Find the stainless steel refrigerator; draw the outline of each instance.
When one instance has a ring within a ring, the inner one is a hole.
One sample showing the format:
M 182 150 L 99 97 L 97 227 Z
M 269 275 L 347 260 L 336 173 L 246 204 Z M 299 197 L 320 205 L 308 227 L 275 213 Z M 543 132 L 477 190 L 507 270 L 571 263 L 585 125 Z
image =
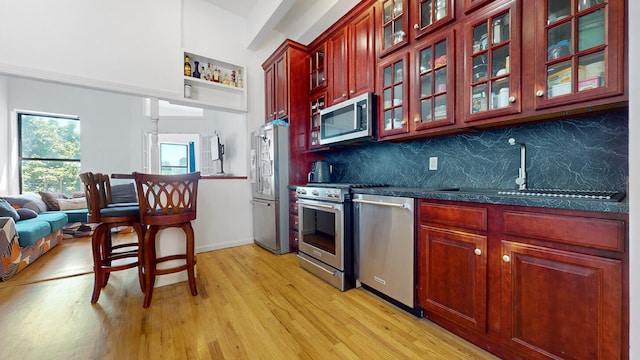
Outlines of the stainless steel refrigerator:
M 287 123 L 275 122 L 270 122 L 253 131 L 251 138 L 250 165 L 250 179 L 252 183 L 252 198 L 254 242 L 269 251 L 277 255 L 289 252 L 289 235 L 288 231 L 289 225 L 288 187 L 289 173 L 289 131 Z

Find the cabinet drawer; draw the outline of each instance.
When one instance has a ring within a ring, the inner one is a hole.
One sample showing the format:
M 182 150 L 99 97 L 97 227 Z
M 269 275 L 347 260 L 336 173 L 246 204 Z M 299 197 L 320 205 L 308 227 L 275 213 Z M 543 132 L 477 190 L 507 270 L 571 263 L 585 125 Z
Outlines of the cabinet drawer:
M 625 234 L 625 223 L 621 220 L 588 217 L 572 216 L 511 211 L 504 211 L 503 216 L 504 234 L 538 239 L 605 250 L 624 252 Z
M 289 229 L 297 231 L 298 229 L 298 216 L 296 215 L 290 214 L 289 217 Z
M 437 204 L 431 203 L 421 202 L 420 209 L 420 221 L 422 222 L 438 224 L 479 231 L 487 231 L 487 209 L 454 205 Z
M 297 215 L 298 213 L 298 205 L 295 201 L 291 201 L 290 203 L 289 201 L 289 213 Z

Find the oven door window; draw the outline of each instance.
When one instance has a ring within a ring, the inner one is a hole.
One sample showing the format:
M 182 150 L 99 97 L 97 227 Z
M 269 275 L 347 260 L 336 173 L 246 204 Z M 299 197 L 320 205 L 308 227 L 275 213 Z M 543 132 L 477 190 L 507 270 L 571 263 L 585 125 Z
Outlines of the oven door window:
M 324 205 L 299 204 L 299 217 L 300 221 L 299 236 L 299 245 L 300 251 L 342 271 L 344 265 L 342 257 L 343 237 L 343 226 L 342 222 L 343 216 L 343 212 L 342 204 Z

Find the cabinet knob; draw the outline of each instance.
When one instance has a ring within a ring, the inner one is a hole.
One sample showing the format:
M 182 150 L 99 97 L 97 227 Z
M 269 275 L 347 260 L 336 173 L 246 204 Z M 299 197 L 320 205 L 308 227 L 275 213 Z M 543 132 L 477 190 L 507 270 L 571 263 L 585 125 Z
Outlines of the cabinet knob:
M 479 256 L 480 255 L 482 255 L 482 250 L 478 248 L 477 247 L 474 251 L 475 254 Z
M 417 116 L 414 118 L 414 122 L 417 123 L 421 122 L 420 121 L 420 117 L 418 116 Z
M 343 92 L 342 97 L 346 97 L 347 95 L 348 94 L 344 93 Z
M 419 24 L 415 23 L 417 24 L 414 24 L 413 28 L 416 30 L 419 30 L 420 28 Z
M 507 263 L 509 263 L 511 259 L 510 258 L 508 255 L 503 255 L 502 260 Z
M 407 34 L 403 31 L 401 31 L 400 34 L 403 39 L 406 35 Z
M 539 90 L 536 92 L 536 96 L 538 97 L 542 97 L 544 95 L 544 91 L 543 90 Z
M 510 96 L 508 99 L 509 102 L 511 103 L 515 103 L 516 99 L 514 96 Z
M 351 91 L 348 93 L 353 94 L 356 92 L 354 90 L 349 90 Z

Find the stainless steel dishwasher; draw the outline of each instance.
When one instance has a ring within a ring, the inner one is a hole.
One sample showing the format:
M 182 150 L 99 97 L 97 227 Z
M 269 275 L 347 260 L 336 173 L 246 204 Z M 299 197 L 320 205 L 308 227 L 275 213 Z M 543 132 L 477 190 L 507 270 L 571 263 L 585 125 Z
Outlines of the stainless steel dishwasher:
M 354 221 L 356 266 L 356 280 L 367 288 L 370 288 L 395 301 L 408 307 L 406 310 L 414 310 L 414 211 L 414 199 L 410 198 L 359 194 L 355 194 L 353 199 L 354 207 Z

